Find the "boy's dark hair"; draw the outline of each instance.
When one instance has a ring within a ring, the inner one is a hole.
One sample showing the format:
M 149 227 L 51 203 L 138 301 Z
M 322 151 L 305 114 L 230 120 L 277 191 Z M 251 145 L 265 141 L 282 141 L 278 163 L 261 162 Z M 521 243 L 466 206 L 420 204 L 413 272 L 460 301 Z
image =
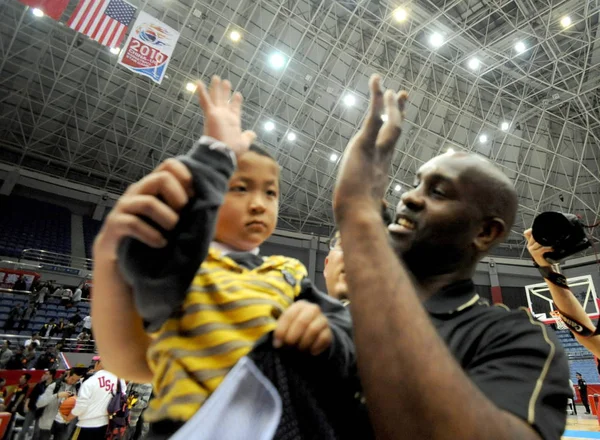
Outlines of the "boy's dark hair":
M 248 151 L 253 152 L 259 155 L 269 158 L 275 162 L 277 163 L 277 160 L 264 148 L 254 143 L 252 144 L 251 144 Z
M 54 379 L 56 375 L 57 371 L 56 369 L 49 369 L 48 371 L 50 374 L 52 379 Z
M 32 376 L 30 375 L 32 374 L 26 373 L 23 375 L 26 379 L 26 381 L 29 381 L 31 378 Z

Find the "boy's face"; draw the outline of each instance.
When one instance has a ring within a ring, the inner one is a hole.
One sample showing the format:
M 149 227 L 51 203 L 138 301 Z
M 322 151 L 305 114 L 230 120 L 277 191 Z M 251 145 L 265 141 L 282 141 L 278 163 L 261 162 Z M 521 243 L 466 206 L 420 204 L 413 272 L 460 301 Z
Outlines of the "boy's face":
M 276 162 L 269 158 L 251 151 L 244 154 L 238 158 L 238 167 L 231 178 L 229 184 L 229 189 L 225 196 L 223 204 L 220 209 L 217 217 L 215 240 L 240 251 L 249 251 L 261 245 L 273 232 L 277 223 L 279 195 L 279 167 Z

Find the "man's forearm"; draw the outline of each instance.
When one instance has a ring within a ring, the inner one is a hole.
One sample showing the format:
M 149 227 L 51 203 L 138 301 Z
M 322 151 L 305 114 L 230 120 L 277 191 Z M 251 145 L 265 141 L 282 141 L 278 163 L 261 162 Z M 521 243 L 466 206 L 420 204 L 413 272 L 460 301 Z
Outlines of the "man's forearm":
M 484 396 L 464 373 L 437 333 L 421 303 L 409 274 L 392 250 L 378 212 L 367 205 L 345 211 L 355 213 L 340 219 L 341 234 L 344 245 L 344 258 L 350 297 L 359 370 L 376 436 L 383 439 L 412 438 L 445 439 L 540 439 L 526 423 L 500 410 Z
M 103 265 L 97 262 L 94 269 L 95 289 L 91 308 L 94 325 L 94 334 L 97 346 L 107 369 L 122 378 L 139 382 L 149 382 L 152 376 L 146 360 L 146 352 L 150 341 L 143 328 L 141 319 L 137 313 L 130 292 L 123 290 L 123 281 L 115 278 L 119 276 L 115 267 L 108 266 L 117 263 L 108 262 Z

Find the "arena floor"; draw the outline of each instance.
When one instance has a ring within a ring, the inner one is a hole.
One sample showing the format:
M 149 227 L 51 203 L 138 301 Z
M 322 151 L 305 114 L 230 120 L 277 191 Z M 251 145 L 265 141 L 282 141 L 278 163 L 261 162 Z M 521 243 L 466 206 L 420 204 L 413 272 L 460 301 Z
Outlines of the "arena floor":
M 590 415 L 586 415 L 584 408 L 578 406 L 577 410 L 581 412 L 576 416 L 569 415 L 568 417 L 566 430 L 562 438 L 570 440 L 600 439 L 600 425 L 596 416 Z

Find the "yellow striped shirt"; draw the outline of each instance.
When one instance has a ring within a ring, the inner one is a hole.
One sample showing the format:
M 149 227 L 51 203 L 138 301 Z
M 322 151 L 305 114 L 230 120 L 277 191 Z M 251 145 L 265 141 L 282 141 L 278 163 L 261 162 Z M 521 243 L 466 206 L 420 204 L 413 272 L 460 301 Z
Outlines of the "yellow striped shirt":
M 153 382 L 155 397 L 151 402 L 144 416 L 150 422 L 166 419 L 184 422 L 192 417 L 211 393 L 216 389 L 236 362 L 248 353 L 259 338 L 275 329 L 277 319 L 285 309 L 289 307 L 300 292 L 302 279 L 307 276 L 306 268 L 298 260 L 281 256 L 265 257 L 262 265 L 250 270 L 239 265 L 234 261 L 211 248 L 206 259 L 195 276 L 179 315 L 166 321 L 158 331 L 152 335 L 152 340 L 148 353 L 148 361 L 154 377 Z

